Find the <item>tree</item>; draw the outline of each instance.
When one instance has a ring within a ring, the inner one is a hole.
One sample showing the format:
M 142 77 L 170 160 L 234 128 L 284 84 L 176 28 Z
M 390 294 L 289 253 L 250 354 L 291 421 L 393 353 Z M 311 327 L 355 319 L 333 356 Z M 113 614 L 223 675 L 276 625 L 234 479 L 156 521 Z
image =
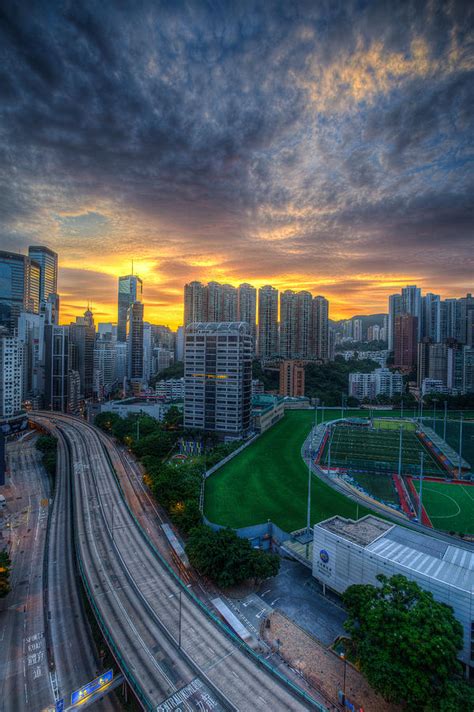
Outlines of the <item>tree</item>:
M 54 477 L 56 472 L 57 450 L 57 441 L 56 437 L 46 435 L 38 437 L 35 446 L 42 454 L 42 462 L 45 469 L 50 476 Z
M 182 426 L 183 422 L 183 412 L 176 406 L 172 405 L 167 412 L 164 418 L 163 422 L 163 426 L 167 429 L 176 429 Z
M 404 704 L 407 710 L 449 710 L 448 704 L 453 688 L 461 691 L 460 666 L 457 655 L 463 644 L 463 631 L 451 608 L 435 600 L 430 592 L 424 591 L 415 583 L 400 575 L 389 578 L 379 574 L 380 587 L 369 585 L 352 585 L 346 590 L 343 599 L 349 614 L 345 626 L 351 637 L 355 655 L 370 685 L 390 702 Z
M 280 562 L 277 555 L 267 553 L 252 548 L 249 540 L 238 537 L 234 531 L 228 528 L 215 531 L 204 525 L 191 530 L 186 549 L 190 562 L 203 574 L 210 577 L 220 587 L 225 588 L 250 578 L 257 580 L 278 574 Z
M 7 551 L 3 549 L 0 553 L 0 598 L 4 597 L 9 593 L 10 589 L 10 582 L 9 584 L 10 577 L 11 561 Z

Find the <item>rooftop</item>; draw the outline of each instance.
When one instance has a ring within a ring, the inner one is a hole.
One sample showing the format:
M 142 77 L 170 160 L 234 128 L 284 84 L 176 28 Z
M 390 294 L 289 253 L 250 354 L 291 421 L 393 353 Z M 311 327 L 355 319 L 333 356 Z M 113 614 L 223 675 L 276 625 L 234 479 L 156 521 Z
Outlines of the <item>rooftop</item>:
M 335 534 L 351 541 L 363 547 L 367 546 L 373 542 L 394 526 L 372 515 L 368 515 L 356 521 L 337 516 L 319 523 L 319 526 Z

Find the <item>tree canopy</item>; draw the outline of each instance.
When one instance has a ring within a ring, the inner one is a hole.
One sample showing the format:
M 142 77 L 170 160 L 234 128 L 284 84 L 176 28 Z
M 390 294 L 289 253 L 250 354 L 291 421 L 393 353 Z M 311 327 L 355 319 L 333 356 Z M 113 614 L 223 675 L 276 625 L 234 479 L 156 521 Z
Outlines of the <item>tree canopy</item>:
M 0 598 L 4 597 L 9 593 L 10 589 L 10 582 L 9 584 L 10 577 L 11 561 L 7 551 L 5 549 L 0 552 Z
M 349 615 L 345 626 L 351 637 L 354 655 L 370 685 L 388 701 L 405 705 L 406 710 L 416 710 L 452 712 L 468 708 L 469 687 L 461 680 L 461 666 L 456 657 L 463 645 L 463 630 L 450 607 L 435 600 L 432 594 L 400 574 L 389 578 L 379 574 L 380 587 L 369 585 L 352 585 L 346 590 L 343 599 Z M 454 706 L 456 699 L 464 698 L 463 706 Z
M 233 530 L 228 528 L 215 531 L 209 527 L 202 525 L 191 530 L 186 549 L 190 562 L 204 575 L 209 577 L 219 586 L 224 588 L 237 584 L 244 580 L 252 578 L 256 580 L 260 580 L 277 574 L 279 570 L 280 560 L 277 555 L 264 552 L 258 549 L 253 549 L 249 541 L 239 537 Z

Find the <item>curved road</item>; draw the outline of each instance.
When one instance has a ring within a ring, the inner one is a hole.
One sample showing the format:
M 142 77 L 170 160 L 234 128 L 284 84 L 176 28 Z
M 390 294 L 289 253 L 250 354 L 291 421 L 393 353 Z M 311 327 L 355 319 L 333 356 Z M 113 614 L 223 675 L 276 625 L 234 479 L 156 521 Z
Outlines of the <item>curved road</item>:
M 140 698 L 144 708 L 166 711 L 181 708 L 189 710 L 256 710 L 282 712 L 307 709 L 319 706 L 288 686 L 226 633 L 180 583 L 156 553 L 133 517 L 119 489 L 115 474 L 96 429 L 75 418 L 55 414 L 53 419 L 64 436 L 70 455 L 73 474 L 74 515 L 78 553 L 82 562 L 84 578 L 122 670 Z M 33 418 L 50 424 L 52 418 L 38 415 Z

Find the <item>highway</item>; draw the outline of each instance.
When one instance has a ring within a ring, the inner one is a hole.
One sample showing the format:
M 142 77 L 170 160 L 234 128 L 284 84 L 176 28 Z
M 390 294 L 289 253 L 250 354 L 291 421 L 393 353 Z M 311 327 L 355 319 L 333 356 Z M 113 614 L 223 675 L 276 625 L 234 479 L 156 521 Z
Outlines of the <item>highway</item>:
M 224 631 L 164 564 L 138 525 L 122 496 L 109 458 L 97 430 L 76 418 L 54 414 L 54 421 L 67 443 L 73 475 L 74 522 L 83 575 L 100 621 L 123 672 L 141 700 L 143 708 L 169 712 L 174 709 L 201 710 L 262 710 L 283 711 L 308 709 L 316 705 L 300 697 Z M 34 417 L 51 427 L 51 416 L 38 415 Z
M 51 662 L 51 685 L 57 699 L 64 698 L 66 705 L 70 698 L 71 692 L 79 688 L 94 678 L 103 671 L 94 653 L 95 648 L 81 595 L 81 583 L 74 563 L 74 547 L 72 523 L 72 483 L 69 474 L 70 467 L 68 450 L 62 434 L 58 429 L 52 428 L 53 434 L 59 439 L 56 487 L 50 518 L 48 545 L 46 593 L 48 625 L 46 632 L 48 655 Z M 122 709 L 114 696 L 110 696 L 95 704 L 94 709 L 100 712 L 112 712 Z
M 49 493 L 49 482 L 34 445 L 34 437 L 7 444 L 7 459 L 11 477 L 3 489 L 7 502 L 7 508 L 3 513 L 3 537 L 0 541 L 0 548 L 6 544 L 12 560 L 11 590 L 7 597 L 0 600 L 0 711 L 5 712 L 20 712 L 24 710 L 39 710 L 53 702 L 54 698 L 50 684 L 46 651 L 43 588 L 43 559 L 48 517 Z

